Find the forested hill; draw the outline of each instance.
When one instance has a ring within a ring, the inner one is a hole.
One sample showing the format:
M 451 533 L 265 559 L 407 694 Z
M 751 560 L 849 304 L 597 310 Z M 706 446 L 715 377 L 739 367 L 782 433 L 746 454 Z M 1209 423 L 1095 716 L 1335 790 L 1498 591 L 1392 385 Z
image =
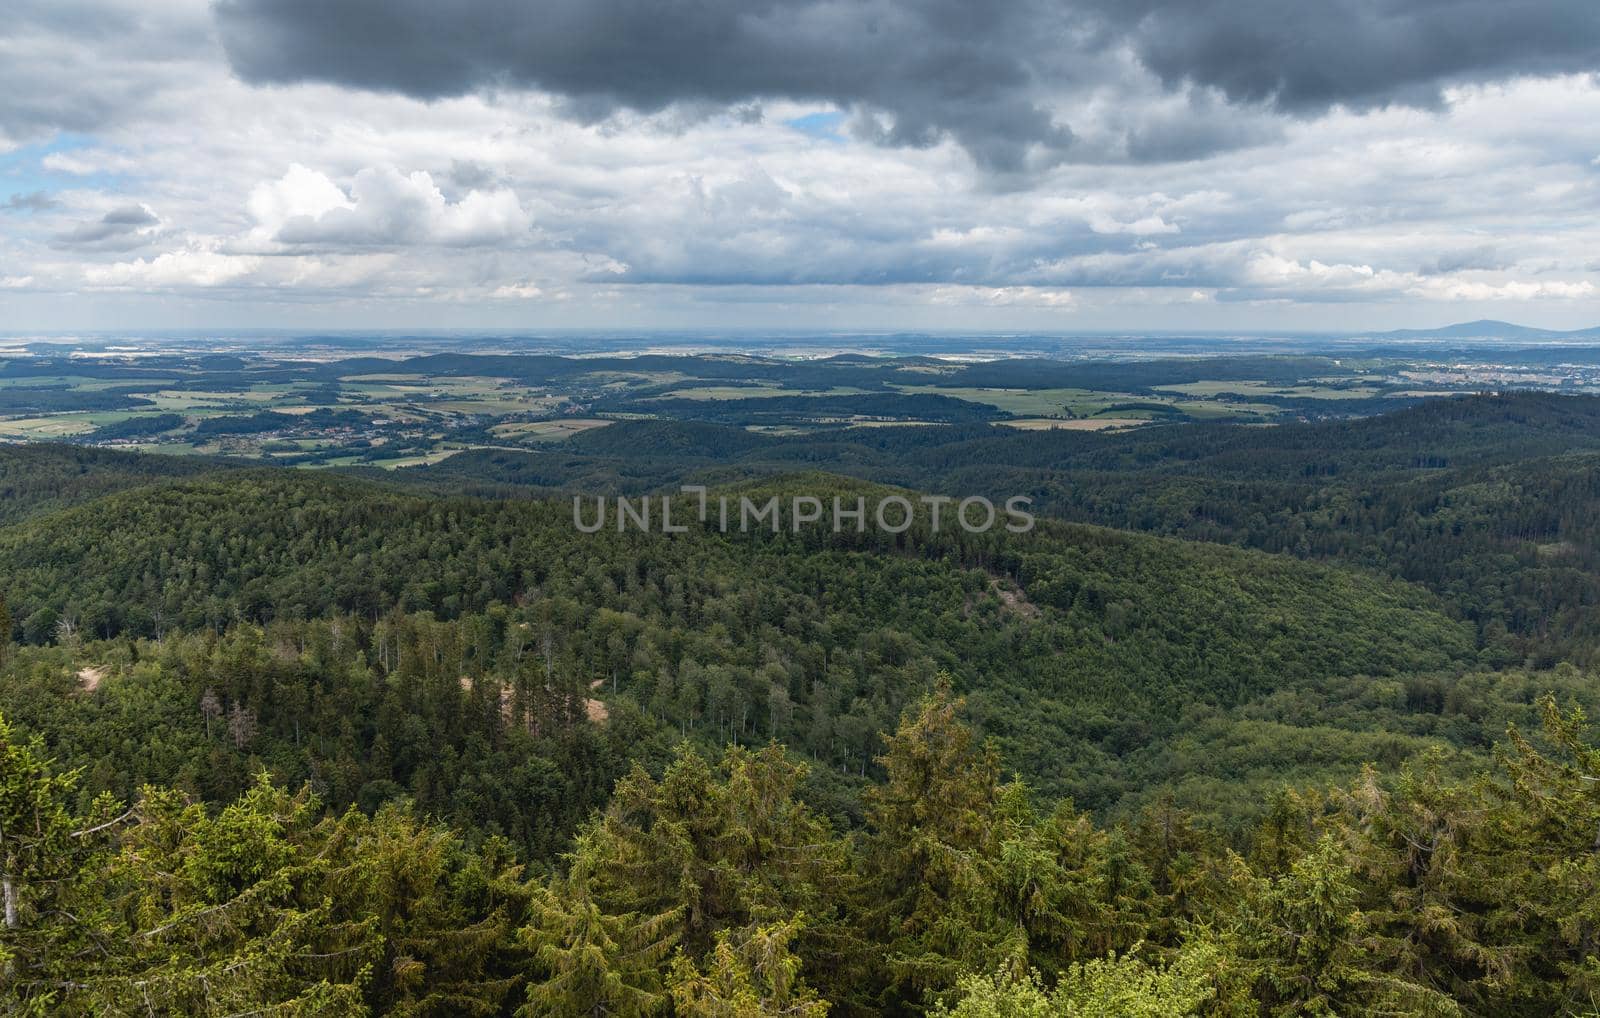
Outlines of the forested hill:
M 1282 423 L 1268 427 L 1222 423 L 1185 422 L 1118 432 L 1051 430 L 1022 432 L 980 424 L 944 427 L 844 428 L 791 436 L 761 435 L 740 428 L 697 421 L 649 420 L 625 421 L 583 433 L 535 458 L 574 463 L 590 457 L 617 461 L 650 460 L 678 470 L 744 464 L 807 463 L 839 472 L 871 471 L 873 479 L 926 487 L 941 471 L 986 466 L 1059 471 L 1136 471 L 1222 475 L 1234 480 L 1379 479 L 1423 471 L 1501 464 L 1582 450 L 1600 451 L 1600 397 L 1514 391 L 1505 394 L 1433 399 L 1386 414 L 1353 419 Z M 459 456 L 412 474 L 460 473 Z
M 0 932 L 0 1009 L 26 1013 L 580 1014 L 989 1018 L 1109 1013 L 1210 1016 L 1327 1014 L 1584 1015 L 1600 984 L 1593 967 L 1597 751 L 1572 706 L 1600 709 L 1593 673 L 1513 663 L 1521 639 L 1551 659 L 1587 646 L 1587 552 L 1551 545 L 1587 531 L 1594 473 L 1583 404 L 1506 401 L 1453 404 L 1401 423 L 1344 426 L 1344 448 L 1319 448 L 1336 431 L 1171 429 L 1082 444 L 1082 461 L 1024 463 L 1042 505 L 1087 516 L 1136 511 L 1180 538 L 1046 518 L 1029 533 L 933 531 L 925 515 L 907 533 L 577 531 L 569 499 L 470 497 L 436 491 L 447 471 L 389 482 L 281 469 L 231 470 L 47 450 L 0 450 L 17 492 L 49 493 L 51 477 L 84 475 L 61 508 L 30 495 L 0 535 L 0 839 L 18 913 Z M 946 481 L 976 469 L 994 437 L 952 427 L 943 443 L 903 432 L 722 468 L 738 492 L 878 497 L 887 489 L 816 468 L 903 448 Z M 800 445 L 703 429 L 680 432 L 671 468 Z M 1251 476 L 1252 446 L 1277 434 L 1284 455 L 1340 464 L 1286 481 Z M 1404 460 L 1412 428 L 1463 434 L 1444 464 Z M 1348 560 L 1380 552 L 1407 569 L 1446 549 L 1427 587 Z M 1287 555 L 1195 539 L 1206 525 L 1241 545 L 1267 534 Z M 1491 622 L 1523 598 L 1516 632 Z M 602 463 L 574 446 L 572 472 Z
M 80 503 L 99 496 L 167 478 L 193 477 L 226 469 L 232 464 L 220 458 L 155 456 L 60 444 L 10 444 L 0 446 L 0 524 L 12 522 L 33 514 Z
M 1256 426 L 1184 423 L 1110 434 L 1057 431 L 1016 433 L 992 427 L 865 428 L 794 437 L 768 437 L 696 422 L 628 421 L 582 435 L 546 452 L 476 451 L 404 474 L 407 482 L 510 495 L 515 490 L 635 491 L 816 468 L 932 491 L 1032 496 L 1039 511 L 1066 519 L 1348 563 L 1426 585 L 1472 621 L 1500 661 L 1594 661 L 1600 641 L 1600 399 L 1516 391 L 1509 394 L 1430 400 L 1391 414 L 1355 420 Z
M 783 738 L 861 769 L 870 761 L 875 733 L 889 724 L 935 669 L 950 670 L 1016 764 L 1053 791 L 1072 789 L 1098 806 L 1114 803 L 1103 759 L 1166 732 L 1185 707 L 1207 703 L 1226 710 L 1272 691 L 1284 681 L 1415 674 L 1468 665 L 1477 659 L 1470 634 L 1423 590 L 1359 573 L 1230 549 L 1057 523 L 1024 535 L 846 534 L 581 534 L 573 526 L 570 503 L 426 498 L 302 472 L 269 471 L 135 490 L 0 530 L 0 577 L 21 638 L 33 643 L 54 640 L 64 624 L 86 637 L 145 636 L 345 614 L 372 621 L 398 609 L 452 620 L 494 614 L 492 645 L 531 610 L 555 612 L 568 679 L 602 679 L 681 730 L 708 723 L 716 740 Z M 802 490 L 818 491 L 827 478 L 810 478 Z

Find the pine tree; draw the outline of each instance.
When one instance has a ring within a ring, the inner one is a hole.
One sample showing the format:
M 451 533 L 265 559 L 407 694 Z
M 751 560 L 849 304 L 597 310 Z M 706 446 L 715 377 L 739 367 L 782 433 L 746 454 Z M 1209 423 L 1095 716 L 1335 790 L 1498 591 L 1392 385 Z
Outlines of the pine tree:
M 661 1012 L 670 1002 L 663 985 L 661 969 L 677 942 L 682 908 L 646 916 L 636 913 L 610 914 L 602 910 L 590 892 L 593 876 L 585 860 L 590 856 L 582 836 L 575 851 L 573 872 L 535 895 L 530 910 L 532 918 L 518 936 L 533 951 L 538 973 L 528 984 L 528 1001 L 517 1013 L 528 1018 L 549 1015 L 569 1015 L 578 1018 L 640 1018 Z
M 808 768 L 789 760 L 781 747 L 772 745 L 755 752 L 731 746 L 715 766 L 691 750 L 683 750 L 658 781 L 637 767 L 618 783 L 609 805 L 582 839 L 574 857 L 592 877 L 590 889 L 596 903 L 607 915 L 676 915 L 675 937 L 692 959 L 711 951 L 720 931 L 791 921 L 799 914 L 815 916 L 793 946 L 811 977 L 829 993 L 847 997 L 862 975 L 863 955 L 855 929 L 842 917 L 851 884 L 845 844 L 798 796 Z
M 116 949 L 81 973 L 69 1001 L 78 1010 L 94 1014 L 139 1011 L 212 1015 L 265 1011 L 326 1015 L 360 1013 L 379 945 L 373 916 L 341 916 L 327 873 L 340 861 L 340 848 L 328 842 L 333 822 L 321 818 L 321 804 L 305 790 L 293 795 L 275 787 L 263 776 L 256 786 L 213 817 L 175 792 L 150 789 L 138 807 L 139 820 L 120 837 L 120 850 L 100 878 L 125 932 Z
M 718 932 L 716 946 L 706 960 L 704 970 L 681 952 L 676 956 L 668 982 L 677 1018 L 826 1018 L 830 1007 L 807 986 L 801 975 L 802 963 L 788 947 L 803 925 L 803 915 L 792 921 L 744 930 L 726 930 Z
M 1026 968 L 1026 939 L 999 918 L 994 860 L 998 851 L 998 757 L 993 746 L 979 744 L 972 730 L 957 717 L 963 703 L 952 696 L 947 679 L 903 720 L 879 761 L 887 772 L 887 783 L 864 793 L 869 832 L 864 862 L 869 932 L 885 946 L 895 998 L 913 1003 L 952 987 L 962 971 L 991 969 L 1003 961 Z
M 1070 966 L 1052 991 L 1037 973 L 978 975 L 962 978 L 954 1004 L 935 1007 L 931 1018 L 1185 1018 L 1213 1012 L 1204 1009 L 1216 996 L 1219 950 L 1207 941 L 1197 940 L 1166 967 L 1152 965 L 1133 954 L 1113 954 Z
M 1356 904 L 1368 926 L 1374 965 L 1398 978 L 1489 1010 L 1508 1004 L 1504 991 L 1516 967 L 1516 952 L 1497 944 L 1485 920 L 1497 907 L 1488 893 L 1498 882 L 1485 870 L 1484 835 L 1492 824 L 1493 804 L 1485 799 L 1483 786 L 1448 783 L 1441 777 L 1442 755 L 1430 754 L 1385 787 L 1370 766 L 1350 789 L 1333 795 L 1340 812 L 1328 822 L 1337 827 L 1362 894 Z M 1495 870 L 1512 861 L 1519 872 L 1523 864 L 1509 859 L 1489 866 Z
M 1018 780 L 1002 788 L 999 805 L 999 847 L 993 874 L 997 912 L 1025 943 L 1010 948 L 1014 974 L 1021 974 L 1023 963 L 1053 980 L 1067 964 L 1130 948 L 1144 933 L 1143 911 L 1152 905 L 1148 893 L 1139 903 L 1130 903 L 1115 871 L 1107 834 L 1063 802 L 1046 818 L 1039 818 L 1028 803 L 1028 789 Z
M 13 644 L 13 620 L 4 595 L 0 593 L 0 667 L 4 667 L 9 660 Z
M 1563 712 L 1549 695 L 1538 702 L 1545 752 L 1513 726 L 1497 754 L 1505 778 L 1489 785 L 1489 819 L 1482 836 L 1483 865 L 1473 876 L 1498 904 L 1488 921 L 1504 936 L 1504 948 L 1521 961 L 1506 992 L 1553 1010 L 1591 1008 L 1600 995 L 1600 893 L 1600 748 L 1590 743 L 1586 715 L 1579 706 Z
M 1240 914 L 1231 934 L 1255 996 L 1272 1018 L 1377 1013 L 1447 1016 L 1460 1014 L 1450 997 L 1384 970 L 1367 918 L 1358 907 L 1359 890 L 1352 866 L 1338 840 L 1327 834 L 1277 878 L 1249 877 L 1241 892 Z
M 492 841 L 479 852 L 469 853 L 450 830 L 418 822 L 407 805 L 387 803 L 371 818 L 353 809 L 328 824 L 324 854 L 330 861 L 325 878 L 337 919 L 356 924 L 372 916 L 372 936 L 380 946 L 365 996 L 375 1015 L 494 1015 L 525 978 L 526 954 L 512 949 L 512 914 L 521 915 L 532 893 L 501 843 Z
M 69 860 L 74 825 L 64 805 L 76 782 L 74 774 L 58 775 L 41 755 L 42 745 L 21 743 L 4 719 L 0 717 L 0 896 L 3 900 L 3 937 L 0 947 L 7 985 L 26 978 L 30 970 L 45 961 L 37 955 L 36 938 L 32 937 L 33 922 L 40 909 L 28 899 L 35 894 L 48 894 L 54 881 L 65 874 L 64 865 Z

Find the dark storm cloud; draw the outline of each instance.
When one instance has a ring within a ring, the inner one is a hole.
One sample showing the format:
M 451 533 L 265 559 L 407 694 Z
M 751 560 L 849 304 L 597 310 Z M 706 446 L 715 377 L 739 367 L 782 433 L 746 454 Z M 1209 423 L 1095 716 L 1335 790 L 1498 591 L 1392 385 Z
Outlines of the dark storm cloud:
M 1600 70 L 1600 4 L 1592 0 L 1115 0 L 1099 0 L 1113 31 L 1127 34 L 1143 63 L 1170 84 L 1191 82 L 1218 89 L 1235 101 L 1266 102 L 1291 113 L 1318 113 L 1337 103 L 1359 109 L 1392 104 L 1432 105 L 1439 100 L 1441 86 L 1454 82 L 1490 80 L 1518 76 Z
M 254 82 L 328 81 L 431 99 L 505 86 L 535 86 L 565 97 L 570 115 L 596 119 L 623 107 L 653 113 L 677 102 L 741 106 L 766 96 L 870 106 L 892 115 L 869 123 L 879 140 L 896 145 L 929 145 L 949 133 L 984 164 L 1001 169 L 1022 169 L 1032 151 L 1062 152 L 1072 144 L 1071 131 L 1054 122 L 1036 87 L 1050 48 L 1061 46 L 1068 19 L 1044 17 L 1044 0 L 1015 0 L 992 7 L 967 0 L 830 2 L 759 0 L 558 0 L 537 4 L 508 4 L 495 0 L 442 4 L 432 0 L 222 0 L 215 10 L 234 71 Z
M 1600 69 L 1600 4 L 1592 0 L 997 0 L 565 0 L 516 4 L 495 0 L 219 0 L 215 10 L 233 70 L 254 82 L 326 81 L 431 99 L 502 87 L 538 87 L 564 98 L 569 115 L 595 120 L 623 107 L 652 113 L 673 104 L 735 106 L 770 97 L 829 101 L 863 111 L 850 122 L 858 135 L 884 144 L 923 146 L 950 135 L 990 170 L 1013 171 L 1085 156 L 1072 133 L 1070 95 L 1128 72 L 1115 55 L 1127 49 L 1169 88 L 1190 90 L 1200 108 L 1218 92 L 1233 102 L 1297 115 L 1317 113 L 1335 105 L 1434 104 L 1448 82 Z M 1130 127 L 1121 156 L 1138 161 L 1186 159 L 1262 140 L 1259 128 L 1235 127 L 1202 108 L 1197 119 Z
M 61 203 L 42 189 L 26 193 L 11 194 L 4 203 L 0 203 L 0 210 L 8 212 L 43 212 L 59 207 Z
M 86 248 L 105 250 L 126 250 L 149 243 L 151 230 L 161 221 L 143 205 L 130 205 L 111 210 L 97 220 L 82 223 L 70 230 L 56 235 L 52 244 L 57 247 Z

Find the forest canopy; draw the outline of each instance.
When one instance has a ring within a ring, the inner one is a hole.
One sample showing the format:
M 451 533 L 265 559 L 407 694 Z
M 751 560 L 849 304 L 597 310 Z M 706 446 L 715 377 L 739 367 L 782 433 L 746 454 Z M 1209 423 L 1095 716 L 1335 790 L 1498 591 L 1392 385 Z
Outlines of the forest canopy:
M 1585 712 L 1594 712 L 1594 410 L 1586 399 L 1513 395 L 1427 405 L 1390 417 L 1256 429 L 1186 424 L 1125 435 L 996 436 L 962 424 L 788 440 L 710 424 L 613 426 L 572 438 L 566 460 L 469 454 L 381 479 L 54 446 L 0 447 L 0 870 L 6 875 L 0 998 L 16 1013 L 699 1015 L 1590 1015 L 1599 989 L 1593 898 L 1600 762 Z M 750 496 L 1019 491 L 1035 499 L 1041 523 L 1026 534 L 913 525 L 908 531 L 578 532 L 561 491 L 614 470 L 612 490 L 663 490 L 692 479 Z M 859 479 L 893 458 L 901 489 Z

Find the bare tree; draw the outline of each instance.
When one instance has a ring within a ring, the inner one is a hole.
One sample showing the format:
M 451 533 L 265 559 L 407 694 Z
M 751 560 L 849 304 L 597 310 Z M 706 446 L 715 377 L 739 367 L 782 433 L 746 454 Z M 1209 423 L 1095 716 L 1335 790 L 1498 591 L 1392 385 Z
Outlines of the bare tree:
M 510 653 L 513 666 L 519 665 L 526 647 L 528 639 L 528 628 L 526 622 L 517 622 L 508 627 L 506 638 L 506 646 Z
M 76 644 L 78 632 L 77 619 L 70 613 L 63 613 L 56 622 L 55 635 L 58 644 L 64 646 L 72 646 Z
M 237 749 L 244 749 L 256 734 L 256 715 L 254 711 L 244 706 L 242 702 L 236 702 L 229 714 L 228 727 Z
M 200 701 L 200 708 L 206 724 L 207 738 L 210 739 L 212 735 L 212 723 L 223 715 L 223 707 L 214 689 L 207 688 Z

